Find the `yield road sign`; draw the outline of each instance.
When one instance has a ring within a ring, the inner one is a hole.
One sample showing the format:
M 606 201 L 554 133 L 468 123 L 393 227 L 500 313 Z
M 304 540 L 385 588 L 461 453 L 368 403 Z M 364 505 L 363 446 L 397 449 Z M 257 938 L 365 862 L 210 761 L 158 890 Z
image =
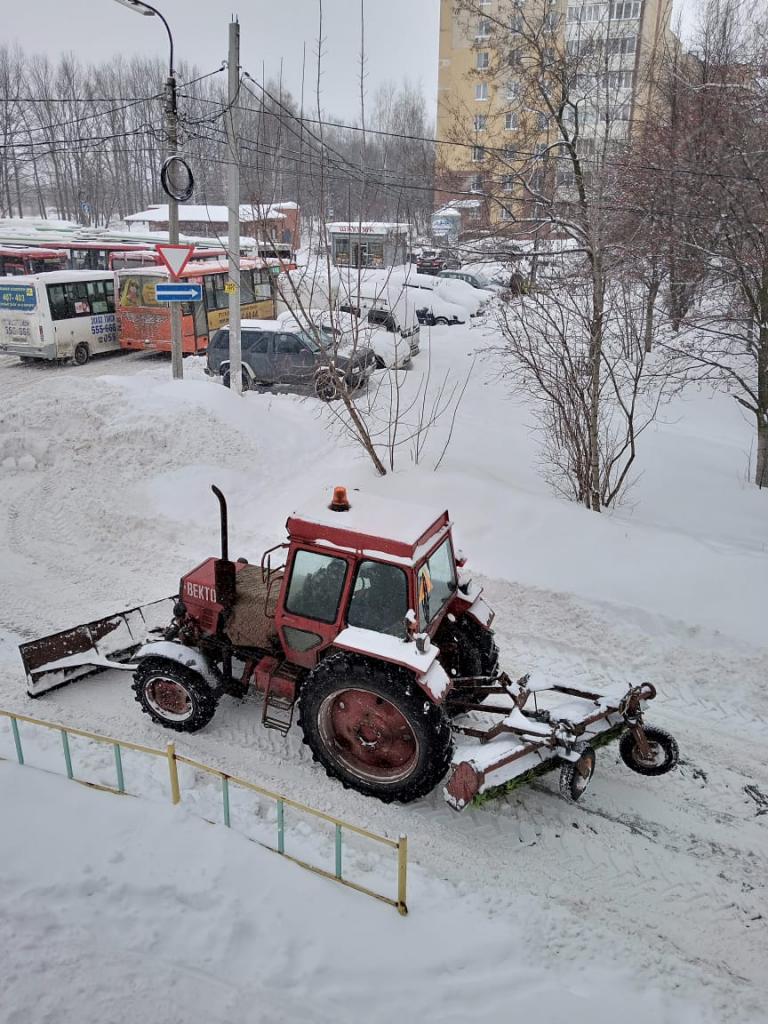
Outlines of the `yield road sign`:
M 177 277 L 182 273 L 194 250 L 194 245 L 174 245 L 157 243 L 155 248 L 161 258 L 173 277 Z
M 178 283 L 159 283 L 155 286 L 156 298 L 157 302 L 181 302 L 202 301 L 202 285 L 193 283 L 183 282 Z

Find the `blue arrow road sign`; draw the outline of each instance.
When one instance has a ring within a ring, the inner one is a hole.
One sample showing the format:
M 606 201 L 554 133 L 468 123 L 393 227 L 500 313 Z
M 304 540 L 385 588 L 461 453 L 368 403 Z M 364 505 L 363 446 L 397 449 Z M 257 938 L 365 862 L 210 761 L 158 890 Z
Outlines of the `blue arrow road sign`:
M 158 283 L 155 288 L 156 294 L 156 300 L 159 302 L 179 302 L 202 301 L 202 285 L 200 284 L 182 282 L 180 283 Z

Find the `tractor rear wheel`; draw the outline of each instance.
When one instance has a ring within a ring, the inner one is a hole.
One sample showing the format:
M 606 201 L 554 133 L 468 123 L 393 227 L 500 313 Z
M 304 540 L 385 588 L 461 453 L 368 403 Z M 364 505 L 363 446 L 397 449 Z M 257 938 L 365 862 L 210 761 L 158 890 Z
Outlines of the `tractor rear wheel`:
M 424 695 L 408 671 L 393 665 L 343 653 L 329 656 L 304 680 L 299 698 L 299 720 L 307 745 L 329 776 L 340 780 L 344 786 L 386 802 L 410 802 L 429 793 L 446 773 L 452 756 L 452 734 L 447 715 Z
M 187 667 L 166 659 L 151 658 L 142 662 L 134 674 L 132 686 L 137 701 L 154 722 L 174 731 L 185 732 L 195 732 L 206 726 L 216 712 L 217 700 L 210 687 L 200 675 Z

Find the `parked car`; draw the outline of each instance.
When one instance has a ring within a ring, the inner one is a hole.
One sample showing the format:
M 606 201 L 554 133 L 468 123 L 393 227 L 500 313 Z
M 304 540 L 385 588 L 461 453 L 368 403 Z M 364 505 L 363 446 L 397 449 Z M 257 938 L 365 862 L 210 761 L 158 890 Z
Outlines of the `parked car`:
M 494 292 L 476 289 L 465 281 L 437 276 L 435 293 L 445 300 L 465 308 L 470 316 L 476 316 L 480 314 L 494 296 Z
M 416 310 L 416 305 L 410 293 L 401 283 L 393 279 L 380 284 L 376 281 L 367 281 L 362 283 L 359 292 L 345 296 L 341 290 L 337 312 L 353 315 L 370 327 L 378 328 L 402 339 L 410 350 L 411 358 L 420 352 L 420 328 Z M 398 348 L 402 347 L 398 340 Z
M 492 290 L 492 285 L 490 281 L 483 276 L 477 273 L 464 270 L 448 269 L 440 271 L 438 275 L 441 278 L 457 280 L 463 281 L 476 289 L 485 290 Z
M 416 310 L 420 323 L 430 326 L 439 325 L 448 325 L 465 323 L 470 317 L 466 307 L 447 300 L 437 290 L 430 292 L 419 289 L 417 300 L 419 304 Z
M 403 339 L 397 331 L 390 331 L 370 323 L 366 316 L 362 318 L 347 312 L 311 309 L 303 312 L 286 311 L 277 318 L 286 330 L 303 330 L 310 334 L 326 348 L 327 352 L 341 355 L 348 358 L 365 348 L 373 352 L 377 368 L 409 369 L 413 363 L 409 339 Z
M 458 269 L 461 265 L 460 261 L 449 252 L 445 250 L 424 250 L 416 260 L 416 268 L 418 273 L 433 274 L 437 274 L 446 269 Z
M 287 329 L 286 324 L 276 320 L 243 320 L 241 325 L 242 337 L 242 386 L 245 391 L 259 386 L 268 387 L 279 385 L 309 387 L 325 402 L 338 397 L 342 380 L 349 388 L 363 387 L 376 367 L 376 357 L 370 349 L 360 347 L 350 356 L 327 350 L 309 333 L 299 328 Z M 223 327 L 214 334 L 208 344 L 206 374 L 220 376 L 224 386 L 230 386 L 229 327 Z

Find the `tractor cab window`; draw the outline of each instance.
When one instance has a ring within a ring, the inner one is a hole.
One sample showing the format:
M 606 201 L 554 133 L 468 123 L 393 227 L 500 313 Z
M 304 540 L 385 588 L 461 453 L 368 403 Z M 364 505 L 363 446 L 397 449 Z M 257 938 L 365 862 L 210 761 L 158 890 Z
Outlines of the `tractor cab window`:
M 457 587 L 455 565 L 450 540 L 446 540 L 420 567 L 418 575 L 418 589 L 417 596 L 419 612 L 419 625 L 421 630 L 426 630 L 430 623 L 454 595 Z
M 373 561 L 362 561 L 358 568 L 347 617 L 348 625 L 397 636 L 404 636 L 404 621 L 408 608 L 407 578 L 403 570 L 395 566 Z
M 287 611 L 292 614 L 332 624 L 336 619 L 347 570 L 347 563 L 342 559 L 299 549 L 294 558 L 290 584 L 285 605 Z

